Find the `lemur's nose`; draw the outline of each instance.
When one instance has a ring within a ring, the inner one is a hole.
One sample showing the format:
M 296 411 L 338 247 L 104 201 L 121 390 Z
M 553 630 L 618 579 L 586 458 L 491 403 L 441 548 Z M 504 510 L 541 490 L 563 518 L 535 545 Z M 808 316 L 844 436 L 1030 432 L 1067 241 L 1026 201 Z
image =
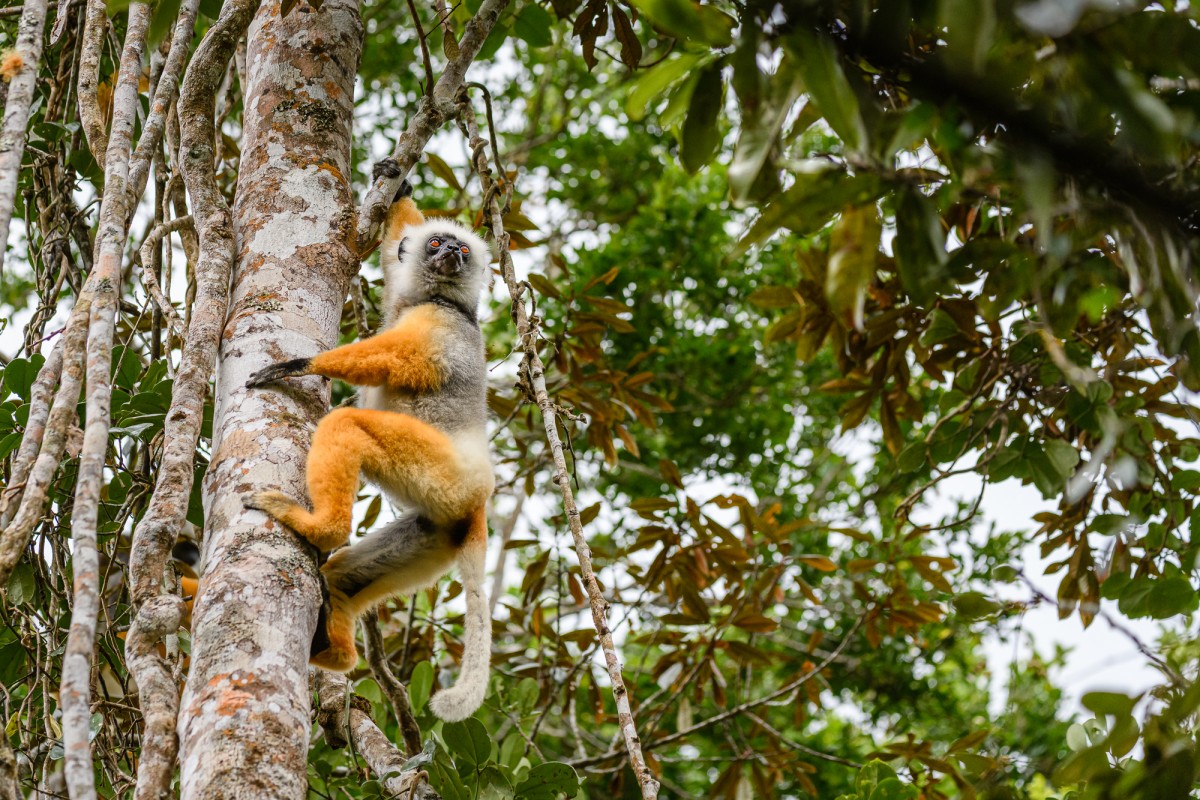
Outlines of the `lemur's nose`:
M 439 249 L 434 258 L 434 264 L 441 273 L 448 275 L 452 275 L 462 268 L 463 258 L 457 243 L 451 242 L 446 242 Z

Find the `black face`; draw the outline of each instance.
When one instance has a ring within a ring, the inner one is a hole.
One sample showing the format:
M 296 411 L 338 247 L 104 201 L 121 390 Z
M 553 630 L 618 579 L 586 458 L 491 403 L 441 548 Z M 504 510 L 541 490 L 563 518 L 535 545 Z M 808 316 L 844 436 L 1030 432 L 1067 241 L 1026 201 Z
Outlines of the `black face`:
M 450 276 L 456 275 L 463 267 L 469 258 L 471 251 L 469 245 L 452 236 L 444 236 L 434 235 L 426 241 L 426 254 L 432 267 L 443 275 Z

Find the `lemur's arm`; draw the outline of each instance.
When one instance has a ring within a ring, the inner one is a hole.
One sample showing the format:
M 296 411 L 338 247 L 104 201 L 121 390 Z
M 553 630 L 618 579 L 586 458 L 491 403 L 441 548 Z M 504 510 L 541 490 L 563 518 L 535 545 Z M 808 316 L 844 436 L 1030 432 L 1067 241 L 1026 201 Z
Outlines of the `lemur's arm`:
M 264 385 L 287 377 L 319 374 L 360 386 L 387 386 L 394 389 L 412 391 L 433 391 L 445 381 L 436 354 L 437 350 L 429 335 L 430 321 L 419 314 L 412 318 L 369 339 L 339 347 L 309 359 L 296 359 L 277 363 L 255 373 L 247 381 L 247 388 Z M 424 217 L 411 198 L 412 187 L 406 179 L 401 184 L 388 212 L 383 237 L 384 251 L 382 255 L 385 277 L 392 278 L 387 271 L 399 261 L 397 251 L 405 228 L 423 223 Z M 399 167 L 389 158 L 375 164 L 375 173 L 398 174 Z
M 295 359 L 274 364 L 253 374 L 246 383 L 247 388 L 259 386 L 287 377 L 318 374 L 360 386 L 385 386 L 397 390 L 428 392 L 440 388 L 445 379 L 440 357 L 440 349 L 431 336 L 432 321 L 425 314 L 418 311 L 396 326 L 367 340 L 342 346 L 310 358 Z

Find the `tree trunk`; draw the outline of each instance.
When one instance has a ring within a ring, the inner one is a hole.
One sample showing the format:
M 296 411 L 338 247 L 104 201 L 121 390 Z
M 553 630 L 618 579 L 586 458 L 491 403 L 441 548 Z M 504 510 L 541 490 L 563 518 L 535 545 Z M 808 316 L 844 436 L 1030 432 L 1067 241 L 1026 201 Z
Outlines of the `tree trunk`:
M 230 314 L 222 338 L 217 384 L 212 457 L 206 480 L 205 571 L 193 617 L 192 661 L 180 716 L 183 798 L 305 798 L 310 721 L 307 657 L 320 597 L 313 551 L 287 530 L 242 506 L 242 500 L 257 489 L 276 488 L 304 498 L 304 466 L 311 430 L 328 406 L 328 383 L 314 376 L 256 390 L 243 388 L 250 373 L 275 361 L 315 354 L 336 344 L 339 320 L 350 276 L 356 272 L 354 208 L 348 179 L 354 79 L 361 51 L 362 27 L 357 4 L 351 0 L 326 0 L 317 11 L 300 3 L 283 19 L 277 1 L 262 6 L 248 32 L 244 130 L 234 216 L 237 245 Z

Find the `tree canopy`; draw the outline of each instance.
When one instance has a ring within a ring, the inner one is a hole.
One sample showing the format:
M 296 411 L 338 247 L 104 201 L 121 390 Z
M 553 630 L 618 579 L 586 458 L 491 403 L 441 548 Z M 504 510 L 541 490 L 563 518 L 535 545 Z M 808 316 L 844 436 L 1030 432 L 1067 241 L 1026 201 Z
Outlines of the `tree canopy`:
M 1160 798 L 1193 796 L 1197 785 L 1197 643 L 1189 628 L 1200 602 L 1198 235 L 1200 231 L 1200 14 L 1192 3 L 974 0 L 612 0 L 368 2 L 161 0 L 156 4 L 29 0 L 0 14 L 6 110 L 0 148 L 0 213 L 13 217 L 2 266 L 0 677 L 8 754 L 0 751 L 0 792 L 79 793 L 81 763 L 101 797 L 190 790 L 169 749 L 159 778 L 146 778 L 152 724 L 148 680 L 176 704 L 155 729 L 172 738 L 193 635 L 187 616 L 147 639 L 137 615 L 198 592 L 197 615 L 231 551 L 228 476 L 271 460 L 252 453 L 226 465 L 243 401 L 224 375 L 257 340 L 245 320 L 278 313 L 301 290 L 255 251 L 265 170 L 299 174 L 316 162 L 331 177 L 327 245 L 309 264 L 337 337 L 348 342 L 381 326 L 378 255 L 353 274 L 387 189 L 370 168 L 383 155 L 406 154 L 419 205 L 484 228 L 498 243 L 497 279 L 483 312 L 497 493 L 493 511 L 495 673 L 484 709 L 466 723 L 439 724 L 426 703 L 460 656 L 461 586 L 450 581 L 384 607 L 365 625 L 370 654 L 344 685 L 325 675 L 291 689 L 300 725 L 316 692 L 306 766 L 309 797 L 389 797 L 396 777 L 422 771 L 441 798 L 667 797 L 894 798 Z M 1013 660 L 997 682 L 983 642 L 1024 637 L 1024 614 L 1036 604 L 1128 636 L 1162 676 L 1154 690 L 1087 692 L 1080 714 L 1064 703 L 1064 654 Z M 260 91 L 272 52 L 288 73 L 284 46 L 307 55 L 289 81 L 340 68 L 355 96 L 322 77 L 325 95 Z M 1046 502 L 1013 531 L 997 527 L 983 498 L 1004 481 L 1030 485 Z M 299 587 L 293 605 L 314 616 L 315 561 L 277 533 L 262 538 Z M 364 487 L 360 534 L 387 518 L 386 500 Z M 381 733 L 397 751 L 381 768 L 361 731 Z M 321 338 L 285 314 L 278 342 Z M 1157 641 L 1138 639 L 1127 622 L 1162 621 Z M 202 759 L 180 723 L 180 763 Z M 978 493 L 946 499 L 958 476 L 970 476 Z M 1030 545 L 1049 561 L 1043 576 L 1022 562 Z M 318 414 L 328 396 L 313 394 L 303 413 Z M 301 440 L 310 418 L 286 420 Z

